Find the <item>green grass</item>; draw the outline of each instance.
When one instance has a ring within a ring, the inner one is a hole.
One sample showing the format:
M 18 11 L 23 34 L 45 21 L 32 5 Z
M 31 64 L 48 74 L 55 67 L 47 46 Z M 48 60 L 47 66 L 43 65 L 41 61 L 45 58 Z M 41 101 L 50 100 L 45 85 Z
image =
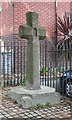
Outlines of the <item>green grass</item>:
M 22 86 L 26 86 L 26 81 L 24 79 L 24 83 L 23 81 Z
M 25 86 L 26 86 L 26 80 L 22 80 L 24 81 L 18 85 Z
M 6 89 L 9 90 L 11 90 L 11 88 Z
M 43 105 L 39 103 L 35 105 L 37 106 L 33 106 L 29 108 L 30 110 L 39 109 L 50 107 L 52 107 L 52 104 L 48 102 L 44 105 Z

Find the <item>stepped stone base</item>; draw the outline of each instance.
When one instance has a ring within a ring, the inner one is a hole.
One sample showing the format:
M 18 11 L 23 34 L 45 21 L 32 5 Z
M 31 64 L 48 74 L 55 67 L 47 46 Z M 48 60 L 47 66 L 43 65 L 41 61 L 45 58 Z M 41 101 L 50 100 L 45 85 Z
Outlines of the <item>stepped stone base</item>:
M 18 104 L 20 104 L 24 107 L 22 108 L 26 108 L 36 105 L 38 103 L 42 104 L 43 105 L 44 105 L 48 102 L 52 103 L 50 104 L 55 104 L 60 103 L 60 94 L 57 92 L 55 92 L 55 89 L 50 87 L 43 86 L 42 85 L 40 90 L 26 90 L 25 87 L 17 86 L 19 87 L 13 88 L 8 92 L 8 97 L 10 97 L 12 99 L 16 100 Z

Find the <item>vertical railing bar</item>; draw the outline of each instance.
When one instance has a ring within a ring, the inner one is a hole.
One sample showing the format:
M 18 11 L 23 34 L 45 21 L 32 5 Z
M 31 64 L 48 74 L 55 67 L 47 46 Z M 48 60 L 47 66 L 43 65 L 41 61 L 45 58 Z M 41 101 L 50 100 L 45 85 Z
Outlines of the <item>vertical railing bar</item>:
M 7 86 L 9 86 L 9 45 L 7 43 Z
M 15 71 L 16 73 L 15 68 L 15 58 L 16 54 L 15 56 L 16 49 L 15 42 L 14 40 L 14 87 L 16 82 L 15 81 Z
M 69 81 L 71 84 L 71 56 L 72 58 L 71 49 L 71 44 L 72 38 L 71 36 L 69 43 L 69 60 L 70 66 L 69 64 L 70 67 L 69 72 L 70 74 Z M 71 89 L 71 85 L 70 83 L 70 87 Z M 71 93 L 70 91 L 70 95 L 71 97 Z
M 19 85 L 19 41 L 17 41 L 17 85 Z
M 43 81 L 42 85 L 44 85 L 44 80 L 45 82 L 44 75 L 44 58 L 45 60 L 44 55 L 44 43 L 45 41 L 43 39 L 43 57 L 42 55 L 43 59 L 42 57 L 43 61 L 43 76 L 42 83 Z
M 54 68 L 55 64 L 54 66 L 55 60 L 55 56 L 54 58 L 55 52 L 55 46 L 53 44 L 53 89 L 54 87 L 54 76 L 55 78 L 54 74 L 55 75 L 54 71 L 55 67 Z
M 64 81 L 64 57 L 65 49 L 63 45 L 63 47 L 63 79 Z M 64 98 L 64 82 L 63 80 L 61 84 L 62 84 L 62 94 Z
M 4 48 L 3 59 L 3 69 L 4 81 L 4 88 L 6 86 L 5 81 L 5 40 L 4 43 Z
M 59 79 L 60 81 L 61 73 L 61 54 L 62 50 L 60 46 L 59 51 Z M 61 92 L 61 88 L 60 86 L 60 90 Z
M 42 73 L 43 71 L 42 76 L 42 85 L 44 85 L 44 41 L 42 41 L 42 66 L 41 66 L 43 70 Z
M 50 44 L 50 88 L 51 86 L 51 77 L 52 79 L 51 75 L 52 75 L 51 73 L 51 69 L 52 65 L 51 67 L 52 63 L 51 65 L 52 59 L 51 60 L 52 56 L 52 48 Z
M 57 90 L 57 72 L 58 60 L 58 46 L 56 46 L 56 92 Z
M 20 62 L 21 66 L 20 64 L 21 68 L 20 66 L 21 70 L 20 69 L 21 76 L 21 81 L 20 81 L 22 84 L 22 40 L 20 43 Z
M 25 80 L 25 66 L 26 68 L 25 63 L 25 39 L 24 42 L 24 82 Z
M 42 82 L 41 81 L 42 81 L 41 74 L 41 39 L 40 41 L 40 86 Z
M 45 39 L 45 41 L 45 87 L 46 85 L 46 49 L 47 43 Z
M 11 80 L 10 84 L 12 87 L 12 71 L 13 73 L 12 68 L 12 40 L 11 42 Z
M 47 58 L 48 62 L 48 66 L 47 77 L 47 86 L 49 86 L 49 39 L 47 45 L 48 43 L 48 60 Z
M 66 46 L 65 50 L 66 56 L 66 79 L 67 77 L 67 70 L 68 58 L 68 44 L 66 40 Z M 66 85 L 67 83 L 67 78 L 66 80 Z M 66 96 L 67 98 L 67 93 Z

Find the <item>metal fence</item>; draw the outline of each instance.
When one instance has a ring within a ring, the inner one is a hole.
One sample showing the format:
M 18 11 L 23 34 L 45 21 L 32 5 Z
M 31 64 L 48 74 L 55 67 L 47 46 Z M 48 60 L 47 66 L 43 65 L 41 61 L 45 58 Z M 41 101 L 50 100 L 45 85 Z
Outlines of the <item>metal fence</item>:
M 40 43 L 40 84 L 42 85 L 49 86 L 57 89 L 55 90 L 58 91 L 64 95 L 66 92 L 66 96 L 72 96 L 72 62 L 72 47 L 70 44 L 70 49 L 63 47 L 63 49 L 56 47 L 58 46 L 51 45 L 49 41 L 47 40 L 41 40 Z M 25 40 L 21 40 L 23 41 L 19 41 L 15 42 L 15 41 L 3 43 L 5 44 L 2 46 L 0 41 L 0 74 L 1 78 L 0 82 L 2 86 L 6 87 L 7 86 L 24 85 L 25 85 L 26 81 L 26 54 L 27 44 Z
M 41 76 L 40 75 L 41 79 L 41 85 L 44 85 L 52 87 L 56 89 L 56 91 L 58 91 L 64 96 L 72 97 L 72 41 L 71 39 L 68 44 L 68 41 L 66 41 L 65 46 L 61 47 L 55 46 L 50 44 L 49 41 L 45 41 L 47 40 L 43 41 L 42 40 L 40 47 L 40 64 L 41 72 L 40 70 Z M 42 50 L 41 48 L 42 46 Z
M 26 50 L 27 44 L 26 46 L 26 41 L 22 41 L 14 42 L 16 41 L 12 42 L 14 41 L 10 42 L 8 41 L 7 43 L 7 40 L 5 44 L 5 41 L 3 46 L 0 46 L 1 52 L 0 50 L 1 62 L 1 68 L 0 66 L 1 74 L 1 85 L 5 87 L 8 86 L 12 86 L 19 85 L 25 80 L 26 74 Z

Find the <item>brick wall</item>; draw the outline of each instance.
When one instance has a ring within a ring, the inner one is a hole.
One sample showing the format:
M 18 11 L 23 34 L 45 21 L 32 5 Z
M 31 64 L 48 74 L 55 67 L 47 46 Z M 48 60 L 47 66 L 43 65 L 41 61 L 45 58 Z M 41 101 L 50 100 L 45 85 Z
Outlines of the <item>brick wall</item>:
M 18 33 L 18 28 L 20 24 L 26 24 L 26 12 L 32 11 L 37 12 L 39 12 L 39 26 L 43 26 L 46 27 L 47 32 L 47 36 L 53 36 L 54 35 L 55 25 L 55 3 L 53 2 L 37 2 L 39 3 L 32 2 L 29 2 L 25 3 L 15 3 L 15 32 Z
M 2 35 L 6 35 L 14 33 L 13 32 L 13 8 L 10 3 L 6 2 L 3 2 L 2 5 Z
M 14 34 L 18 34 L 18 29 L 20 24 L 26 24 L 26 12 L 32 11 L 37 12 L 39 12 L 39 26 L 43 26 L 46 27 L 46 31 L 47 29 L 46 33 L 47 37 L 51 37 L 52 40 L 54 36 L 55 37 L 56 22 L 55 15 L 55 2 L 21 2 L 23 3 L 19 2 L 14 2 Z M 2 11 L 2 35 L 5 36 L 3 35 L 13 34 L 13 6 L 9 3 L 5 2 L 7 3 L 3 3 L 2 6 L 3 10 Z M 57 5 L 57 15 L 61 17 L 64 15 L 64 12 L 69 12 L 70 10 L 70 2 L 58 2 Z
M 39 3 L 31 2 L 33 3 L 29 2 L 25 3 L 24 1 L 24 3 L 20 3 L 16 2 L 15 4 L 14 2 L 14 31 L 15 35 L 17 33 L 18 35 L 18 29 L 20 24 L 26 24 L 26 12 L 33 11 L 35 12 L 39 12 L 39 26 L 45 26 L 47 30 L 47 36 L 54 36 L 55 26 L 55 3 L 53 2 L 37 2 Z M 2 8 L 3 6 L 2 15 L 2 33 L 3 35 L 12 34 L 13 30 L 13 6 L 10 5 L 12 4 L 7 3 L 3 3 Z
M 57 14 L 60 18 L 61 17 L 63 16 L 65 12 L 70 12 L 70 2 L 58 2 L 57 5 Z
M 72 1 L 70 4 L 70 10 L 72 13 Z

